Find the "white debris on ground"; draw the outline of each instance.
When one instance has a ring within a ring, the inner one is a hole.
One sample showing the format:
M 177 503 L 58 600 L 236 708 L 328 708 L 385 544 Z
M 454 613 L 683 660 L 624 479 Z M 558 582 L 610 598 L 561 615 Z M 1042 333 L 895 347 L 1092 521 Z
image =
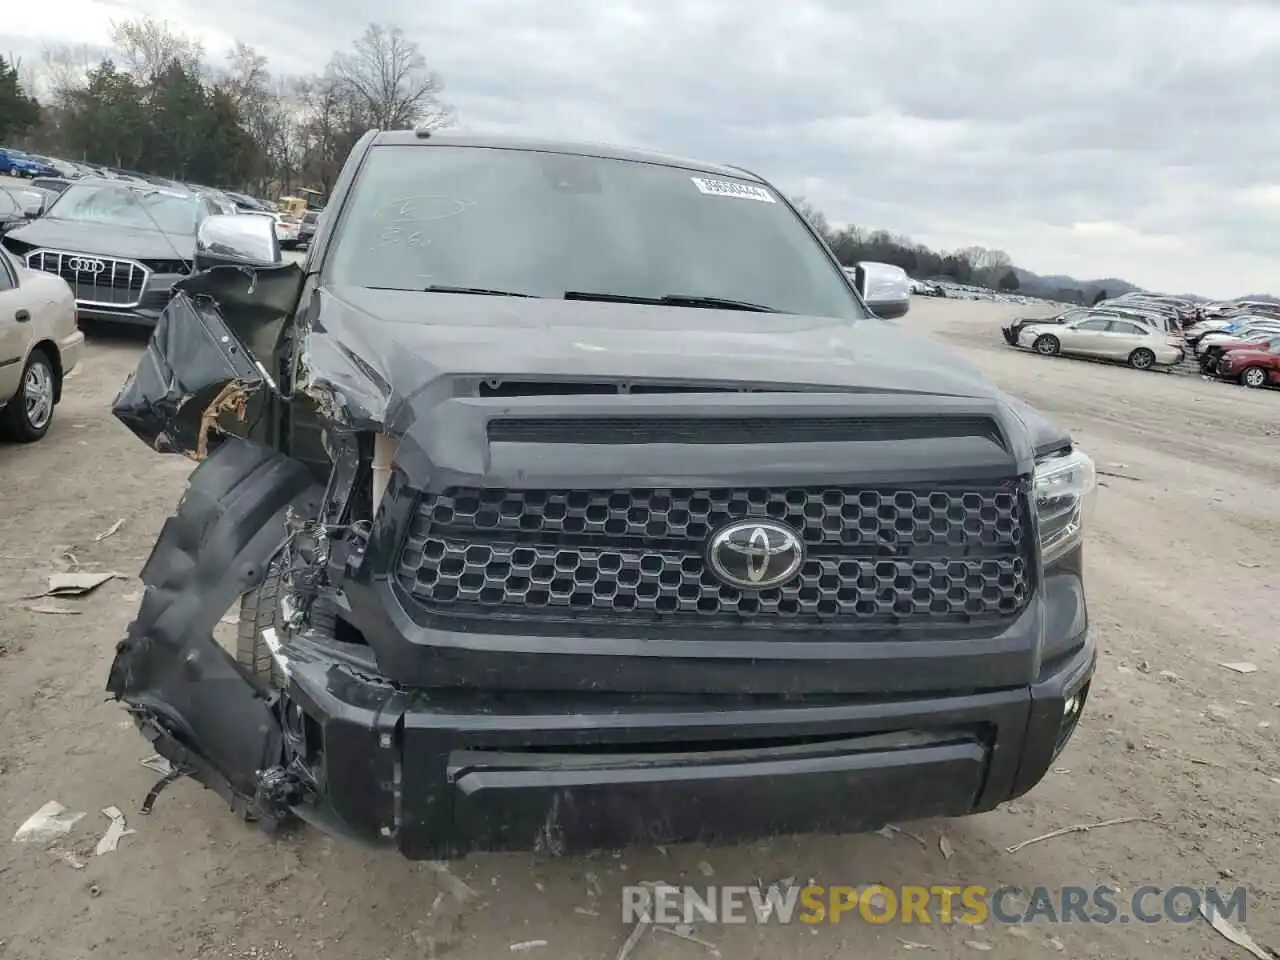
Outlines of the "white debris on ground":
M 128 828 L 123 814 L 116 806 L 110 806 L 102 809 L 102 813 L 109 818 L 110 824 L 95 848 L 95 855 L 102 855 L 116 850 L 122 837 L 136 833 L 133 829 Z
M 18 829 L 13 836 L 13 842 L 45 843 L 67 834 L 77 822 L 85 816 L 84 812 L 69 813 L 63 805 L 56 801 L 49 801 L 32 814 Z
M 27 599 L 38 599 L 42 597 L 78 597 L 87 595 L 109 581 L 123 575 L 115 572 L 65 572 L 52 574 L 49 578 L 46 590 L 42 593 Z

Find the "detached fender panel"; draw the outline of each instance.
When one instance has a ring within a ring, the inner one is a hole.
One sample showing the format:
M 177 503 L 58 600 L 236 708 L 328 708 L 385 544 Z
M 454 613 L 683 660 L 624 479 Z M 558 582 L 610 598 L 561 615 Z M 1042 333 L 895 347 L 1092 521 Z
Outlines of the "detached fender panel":
M 137 367 L 113 402 L 113 414 L 138 437 L 160 453 L 181 453 L 200 461 L 224 436 L 247 433 L 248 404 L 257 400 L 266 380 L 212 302 L 198 302 L 179 291 L 164 310 Z
M 324 496 L 302 463 L 254 442 L 230 437 L 194 470 L 176 514 L 166 522 L 142 573 L 145 590 L 140 612 L 118 645 L 106 690 L 129 704 L 143 726 L 155 735 L 157 749 L 172 761 L 195 767 L 194 776 L 231 800 L 255 795 L 255 774 L 280 762 L 281 732 L 265 691 L 260 691 L 212 636 L 217 622 L 242 594 L 261 582 L 268 564 L 286 536 L 286 518 L 291 509 L 313 516 Z
M 303 273 L 295 264 L 274 268 L 215 267 L 180 281 L 154 328 L 147 349 L 114 402 L 113 414 L 143 441 L 160 453 L 181 453 L 200 461 L 227 436 L 245 436 L 276 388 L 272 376 L 280 333 L 298 298 Z

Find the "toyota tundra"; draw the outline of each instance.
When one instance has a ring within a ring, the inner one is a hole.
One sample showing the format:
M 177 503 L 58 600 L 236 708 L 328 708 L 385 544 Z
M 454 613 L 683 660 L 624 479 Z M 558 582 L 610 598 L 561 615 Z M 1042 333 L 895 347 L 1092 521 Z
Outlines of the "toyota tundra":
M 181 282 L 113 410 L 151 448 L 198 462 L 144 569 L 142 606 L 119 645 L 106 685 L 171 767 L 146 800 L 185 776 L 217 791 L 238 814 L 271 827 L 300 818 L 337 835 L 396 846 L 408 858 L 443 858 L 502 848 L 552 851 L 874 829 L 891 819 L 972 815 L 1031 790 L 1072 736 L 1087 697 L 1097 655 L 1088 620 L 1081 549 L 1095 487 L 1093 463 L 1063 429 L 985 380 L 953 355 L 877 313 L 822 239 L 775 187 L 744 169 L 615 148 L 422 131 L 370 132 L 350 154 L 304 263 L 285 263 L 268 218 L 211 216 L 199 226 L 195 275 Z M 238 639 L 217 639 L 219 619 L 239 609 Z

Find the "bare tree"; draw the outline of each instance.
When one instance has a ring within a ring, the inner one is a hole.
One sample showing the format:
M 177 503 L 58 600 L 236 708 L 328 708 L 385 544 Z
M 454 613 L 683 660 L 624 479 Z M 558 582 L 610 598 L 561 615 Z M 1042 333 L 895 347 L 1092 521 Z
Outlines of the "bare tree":
M 438 76 L 430 71 L 417 43 L 408 39 L 400 27 L 370 24 L 349 53 L 336 54 L 332 63 L 333 74 L 350 90 L 370 125 L 382 129 L 401 129 L 416 125 L 443 126 L 452 121 L 452 110 L 438 99 L 444 85 Z
M 256 49 L 238 39 L 227 57 L 228 65 L 220 81 L 219 85 L 238 109 L 265 96 L 271 76 L 267 68 L 267 58 L 259 53 Z
M 797 211 L 803 216 L 818 233 L 824 237 L 830 237 L 832 233 L 829 222 L 824 213 L 809 201 L 802 197 L 796 197 L 792 202 Z
M 73 45 L 67 44 L 51 44 L 42 48 L 38 70 L 39 86 L 44 94 L 56 103 L 64 104 L 69 94 L 85 86 L 89 70 L 99 62 L 106 53 L 105 49 L 95 49 L 86 44 Z
M 201 42 L 184 36 L 171 28 L 169 22 L 143 17 L 112 24 L 111 41 L 119 63 L 139 81 L 146 81 L 160 73 L 176 60 L 184 70 L 197 77 L 202 74 L 205 51 Z
M 253 189 L 265 195 L 278 185 L 288 189 L 292 173 L 297 123 L 292 105 L 288 103 L 287 86 L 274 80 L 267 67 L 268 59 L 243 41 L 237 41 L 227 55 L 227 67 L 217 72 L 216 87 L 235 110 L 240 126 L 255 146 L 248 173 Z
M 957 252 L 967 260 L 972 268 L 974 280 L 994 289 L 1012 266 L 1011 259 L 1007 253 L 1001 250 L 976 246 L 972 246 Z
M 331 67 L 323 74 L 298 82 L 296 92 L 297 102 L 301 105 L 302 119 L 299 132 L 300 158 L 299 168 L 304 180 L 326 192 L 330 190 L 352 146 L 370 126 L 364 106 L 348 83 Z
M 6 59 L 9 66 L 17 77 L 18 84 L 26 95 L 39 98 L 40 92 L 38 88 L 39 79 L 37 70 L 34 64 L 21 56 L 10 52 Z

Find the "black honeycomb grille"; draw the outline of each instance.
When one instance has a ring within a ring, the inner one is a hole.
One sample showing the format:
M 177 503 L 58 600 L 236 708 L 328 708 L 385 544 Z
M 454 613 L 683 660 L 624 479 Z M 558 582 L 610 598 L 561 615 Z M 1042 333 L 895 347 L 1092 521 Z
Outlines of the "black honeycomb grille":
M 1010 617 L 1022 609 L 1030 593 L 1022 499 L 1015 486 L 986 490 L 950 489 L 886 490 L 816 487 L 777 489 L 660 489 L 617 491 L 522 491 L 456 488 L 422 497 L 416 508 L 399 559 L 397 574 L 404 589 L 431 614 L 448 615 L 489 612 L 528 620 L 571 616 L 621 624 L 677 618 L 766 626 L 782 621 L 835 627 L 937 620 L 965 622 Z M 709 535 L 725 523 L 757 515 L 788 523 L 803 537 L 809 553 L 798 577 L 782 587 L 758 591 L 741 590 L 718 581 L 703 556 Z

